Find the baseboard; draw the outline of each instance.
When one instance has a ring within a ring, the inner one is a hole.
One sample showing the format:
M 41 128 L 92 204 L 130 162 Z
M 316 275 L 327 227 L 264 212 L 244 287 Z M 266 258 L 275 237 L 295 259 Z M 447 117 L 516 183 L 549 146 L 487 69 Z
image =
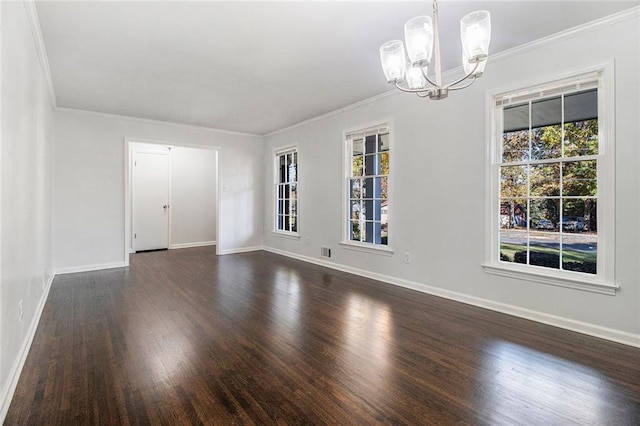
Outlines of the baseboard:
M 189 248 L 196 247 L 211 246 L 216 245 L 216 241 L 205 241 L 203 242 L 186 243 L 176 244 L 171 244 L 170 249 L 176 249 Z
M 7 384 L 0 395 L 0 425 L 4 424 L 5 419 L 7 414 L 14 394 L 22 371 L 35 335 L 55 275 L 51 274 L 47 280 L 46 285 L 31 322 L 28 330 L 17 357 L 13 364 L 8 376 Z
M 216 254 L 221 255 L 223 255 L 240 253 L 258 251 L 265 249 L 261 246 L 254 246 L 252 247 L 245 247 L 234 249 L 221 250 Z
M 410 289 L 502 313 L 538 322 L 576 332 L 635 347 L 640 347 L 640 335 L 626 332 L 553 315 L 516 306 L 468 295 L 411 281 L 359 269 L 335 263 L 327 260 L 314 258 L 265 246 L 263 250 L 306 262 L 398 286 Z
M 55 271 L 55 275 L 60 275 L 81 272 L 97 271 L 100 270 L 127 267 L 126 262 L 113 262 L 109 263 L 90 265 L 85 265 L 81 266 L 73 267 L 60 268 Z

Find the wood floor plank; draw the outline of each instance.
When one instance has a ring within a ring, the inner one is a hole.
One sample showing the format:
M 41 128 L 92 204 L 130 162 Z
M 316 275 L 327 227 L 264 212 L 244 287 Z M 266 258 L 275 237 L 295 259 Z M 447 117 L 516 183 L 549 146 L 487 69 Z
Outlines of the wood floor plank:
M 212 247 L 132 254 L 130 268 L 56 276 L 6 420 L 5 425 L 158 425 L 413 424 L 455 425 L 577 424 L 640 425 L 640 349 L 634 348 L 327 269 L 262 251 L 217 257 Z

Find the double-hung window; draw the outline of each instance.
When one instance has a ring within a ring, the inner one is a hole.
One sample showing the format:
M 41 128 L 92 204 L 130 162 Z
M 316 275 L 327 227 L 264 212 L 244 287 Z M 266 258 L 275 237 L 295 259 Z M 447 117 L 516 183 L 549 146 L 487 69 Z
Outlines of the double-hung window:
M 289 149 L 280 150 L 275 153 L 275 231 L 278 232 L 296 235 L 298 231 L 298 155 L 297 148 L 287 148 Z
M 605 129 L 612 124 L 604 118 L 603 79 L 601 73 L 594 73 L 551 84 L 539 86 L 534 89 L 500 94 L 494 97 L 494 127 L 491 172 L 492 193 L 490 250 L 489 265 L 522 272 L 556 278 L 562 286 L 571 281 L 606 285 L 612 276 L 605 277 L 605 269 L 612 273 L 613 246 L 603 237 L 613 233 L 613 182 L 612 141 L 606 140 L 609 134 Z
M 346 176 L 347 200 L 346 241 L 350 243 L 370 245 L 387 246 L 388 242 L 389 207 L 388 186 L 390 157 L 389 128 L 387 124 L 346 134 L 347 170 Z

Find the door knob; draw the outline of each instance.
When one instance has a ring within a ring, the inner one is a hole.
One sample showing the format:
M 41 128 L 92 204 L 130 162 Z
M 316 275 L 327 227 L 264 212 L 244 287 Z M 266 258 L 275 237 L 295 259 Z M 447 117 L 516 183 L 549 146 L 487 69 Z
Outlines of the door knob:
M 163 205 L 163 209 L 167 210 L 165 209 L 169 208 L 169 205 Z

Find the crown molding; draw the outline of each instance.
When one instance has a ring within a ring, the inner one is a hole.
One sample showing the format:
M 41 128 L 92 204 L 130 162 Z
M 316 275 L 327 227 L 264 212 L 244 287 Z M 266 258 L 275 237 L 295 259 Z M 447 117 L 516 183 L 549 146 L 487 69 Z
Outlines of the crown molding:
M 504 60 L 548 45 L 563 40 L 582 34 L 604 28 L 611 25 L 623 22 L 630 19 L 640 17 L 640 6 L 635 6 L 629 9 L 592 21 L 564 30 L 546 37 L 541 38 L 492 55 L 490 57 L 491 62 Z M 373 103 L 390 96 L 395 95 L 405 95 L 404 92 L 393 89 L 388 91 L 340 108 L 329 112 L 263 135 L 265 137 L 273 136 L 318 121 Z M 446 80 L 459 76 L 464 71 L 462 66 L 457 67 L 443 72 L 442 78 Z
M 56 94 L 54 88 L 51 71 L 41 29 L 40 23 L 36 7 L 35 0 L 23 0 L 28 20 L 34 41 L 36 51 L 46 85 L 54 108 L 57 106 Z
M 152 125 L 159 125 L 205 131 L 238 136 L 257 138 L 261 138 L 262 135 L 217 129 L 203 126 L 192 125 L 167 121 L 158 120 L 135 117 L 94 111 L 73 108 L 56 106 L 53 111 L 60 112 L 78 114 L 95 116 L 109 119 L 127 121 Z

